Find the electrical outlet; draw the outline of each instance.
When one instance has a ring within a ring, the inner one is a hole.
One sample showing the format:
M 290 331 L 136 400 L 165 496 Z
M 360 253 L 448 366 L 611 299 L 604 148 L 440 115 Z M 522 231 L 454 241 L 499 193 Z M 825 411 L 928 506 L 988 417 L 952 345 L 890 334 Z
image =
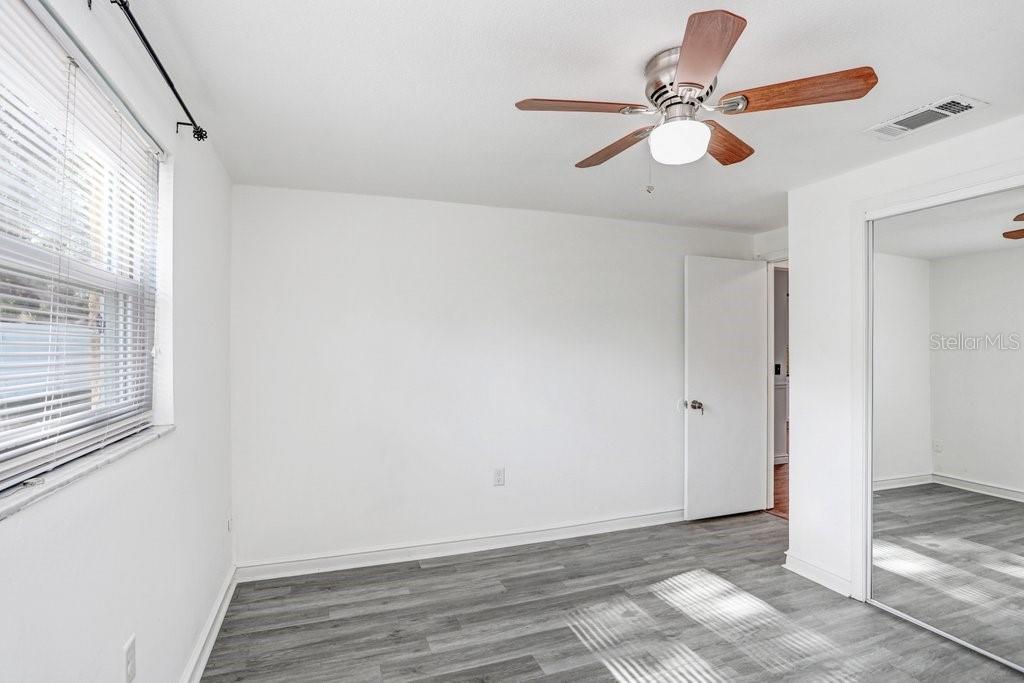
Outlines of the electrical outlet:
M 934 440 L 932 445 L 932 449 L 934 453 L 943 453 L 943 443 L 939 440 Z
M 501 487 L 505 486 L 506 480 L 506 472 L 504 467 L 494 469 L 493 486 L 497 487 Z
M 136 674 L 136 658 L 135 635 L 133 633 L 124 646 L 125 668 L 125 683 L 131 683 L 135 680 Z

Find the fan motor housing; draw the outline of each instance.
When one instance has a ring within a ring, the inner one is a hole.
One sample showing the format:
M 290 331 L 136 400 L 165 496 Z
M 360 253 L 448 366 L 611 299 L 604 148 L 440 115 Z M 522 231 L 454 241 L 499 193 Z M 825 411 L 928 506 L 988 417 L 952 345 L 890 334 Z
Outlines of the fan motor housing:
M 681 47 L 674 47 L 659 52 L 650 59 L 645 68 L 646 87 L 645 94 L 649 102 L 668 117 L 672 107 L 672 115 L 683 110 L 692 116 L 698 107 L 709 99 L 717 86 L 717 77 L 706 87 L 699 84 L 681 83 L 677 85 L 674 81 Z

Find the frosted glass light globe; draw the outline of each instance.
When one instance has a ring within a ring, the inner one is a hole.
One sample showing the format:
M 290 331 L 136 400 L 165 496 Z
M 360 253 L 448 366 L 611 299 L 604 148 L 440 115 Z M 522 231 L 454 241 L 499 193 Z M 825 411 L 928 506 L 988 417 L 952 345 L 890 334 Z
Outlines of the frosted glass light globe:
M 659 163 L 669 165 L 679 165 L 693 162 L 704 156 L 707 151 L 711 135 L 711 129 L 704 123 L 690 119 L 676 119 L 664 123 L 656 127 L 649 135 L 649 145 L 653 158 Z

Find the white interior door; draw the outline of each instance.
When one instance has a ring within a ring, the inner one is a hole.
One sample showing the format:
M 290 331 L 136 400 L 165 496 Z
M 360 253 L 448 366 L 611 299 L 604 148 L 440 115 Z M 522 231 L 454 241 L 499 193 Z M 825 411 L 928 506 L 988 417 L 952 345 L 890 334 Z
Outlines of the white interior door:
M 768 346 L 767 263 L 753 261 L 689 256 L 685 259 L 685 397 L 690 406 L 685 412 L 685 509 L 688 520 L 766 509 L 768 470 Z

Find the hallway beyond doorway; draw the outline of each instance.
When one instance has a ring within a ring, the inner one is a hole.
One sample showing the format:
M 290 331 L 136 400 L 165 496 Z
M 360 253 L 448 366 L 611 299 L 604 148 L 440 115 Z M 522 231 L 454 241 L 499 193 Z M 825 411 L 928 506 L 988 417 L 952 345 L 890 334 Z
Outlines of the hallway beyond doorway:
M 776 464 L 774 467 L 774 507 L 766 512 L 787 520 L 789 519 L 789 497 L 788 484 L 789 480 L 788 463 Z

